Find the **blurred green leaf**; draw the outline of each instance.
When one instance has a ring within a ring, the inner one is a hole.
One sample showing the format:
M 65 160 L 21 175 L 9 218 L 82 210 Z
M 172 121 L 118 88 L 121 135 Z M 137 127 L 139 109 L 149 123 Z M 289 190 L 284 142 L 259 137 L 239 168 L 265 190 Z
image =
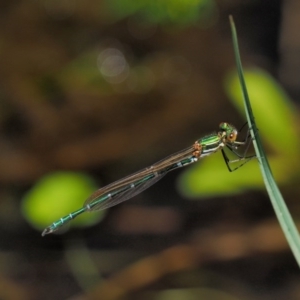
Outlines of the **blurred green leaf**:
M 298 155 L 299 143 L 299 138 L 297 134 L 296 125 L 295 121 L 297 117 L 295 110 L 289 97 L 277 82 L 266 72 L 257 68 L 253 68 L 244 70 L 244 76 L 247 83 L 247 87 L 256 119 L 260 125 L 259 131 L 263 138 L 268 143 L 268 147 L 272 147 L 272 151 L 281 155 Z M 228 75 L 225 79 L 225 89 L 230 99 L 237 109 L 244 115 L 244 106 L 242 98 L 240 96 L 240 86 L 238 77 L 236 72 L 235 72 Z M 285 146 L 281 147 L 278 143 L 278 137 L 280 137 L 280 144 Z
M 45 176 L 37 182 L 31 190 L 29 190 L 22 200 L 22 211 L 24 216 L 32 226 L 38 229 L 42 229 L 54 221 L 81 207 L 88 196 L 97 189 L 94 182 L 85 174 L 69 172 L 56 172 Z M 82 226 L 95 224 L 103 213 L 102 212 L 98 213 L 87 213 L 80 216 L 71 222 L 70 225 Z
M 202 160 L 196 165 L 192 166 L 181 174 L 178 181 L 178 187 L 181 194 L 189 198 L 193 198 L 197 200 L 218 195 L 231 195 L 241 193 L 244 189 L 249 188 L 253 189 L 263 187 L 262 181 L 259 175 L 259 169 L 257 165 L 249 163 L 243 168 L 247 168 L 247 173 L 242 177 L 239 171 L 229 173 L 222 156 L 220 152 L 215 155 L 208 157 Z M 250 181 L 252 185 L 248 185 Z
M 133 15 L 139 16 L 142 19 L 147 22 L 162 24 L 176 24 L 187 25 L 195 23 L 201 18 L 207 19 L 215 13 L 216 6 L 213 0 L 163 0 L 159 1 L 147 0 L 142 1 L 128 0 L 110 0 L 106 2 L 117 19 L 121 19 Z

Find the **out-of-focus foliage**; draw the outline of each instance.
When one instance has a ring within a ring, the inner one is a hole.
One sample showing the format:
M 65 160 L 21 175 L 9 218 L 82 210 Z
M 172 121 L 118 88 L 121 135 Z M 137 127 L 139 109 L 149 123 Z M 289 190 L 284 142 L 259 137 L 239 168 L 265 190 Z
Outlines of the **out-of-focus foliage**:
M 244 74 L 249 92 L 249 95 L 256 119 L 259 125 L 260 134 L 264 137 L 264 140 L 272 150 L 275 153 L 279 155 L 287 155 L 289 159 L 299 154 L 299 140 L 295 122 L 297 118 L 296 110 L 288 96 L 278 83 L 266 72 L 260 69 L 259 68 L 245 70 Z M 241 93 L 240 85 L 236 74 L 230 74 L 226 79 L 225 85 L 226 91 L 231 101 L 241 114 L 244 114 L 244 108 Z
M 250 69 L 245 71 L 245 76 L 249 93 L 253 107 L 260 133 L 263 139 L 271 153 L 269 159 L 275 178 L 280 183 L 286 183 L 293 174 L 298 171 L 300 166 L 297 157 L 299 146 L 299 140 L 297 136 L 296 123 L 297 114 L 290 100 L 283 90 L 269 74 L 258 69 Z M 188 197 L 194 198 L 201 196 L 215 196 L 219 194 L 235 194 L 241 192 L 246 189 L 254 189 L 263 188 L 263 183 L 256 160 L 251 161 L 240 169 L 230 174 L 230 177 L 224 162 L 222 164 L 222 156 L 219 154 L 205 159 L 198 164 L 186 170 L 180 178 L 179 182 L 179 186 L 181 193 Z M 236 74 L 228 74 L 225 80 L 225 88 L 228 95 L 233 104 L 237 107 L 241 114 L 244 115 L 244 111 L 238 78 Z
M 147 22 L 162 24 L 190 25 L 195 23 L 202 19 L 208 20 L 215 13 L 216 7 L 213 0 L 170 0 L 154 1 L 148 0 L 144 1 L 124 0 L 108 0 L 107 3 L 114 13 L 115 18 L 120 19 L 133 15 L 134 15 Z
M 235 300 L 239 299 L 230 294 L 225 292 L 207 288 L 190 288 L 186 289 L 175 289 L 165 290 L 158 293 L 150 299 L 159 300 L 189 300 L 208 299 L 229 300 Z
M 106 41 L 109 45 L 101 44 L 92 51 L 83 54 L 75 59 L 69 64 L 66 67 L 58 76 L 59 82 L 65 89 L 73 89 L 79 91 L 84 91 L 88 90 L 89 94 L 98 96 L 105 95 L 114 95 L 118 90 L 122 93 L 128 93 L 133 92 L 140 93 L 144 93 L 153 87 L 154 76 L 150 69 L 146 64 L 146 62 L 141 63 L 141 65 L 130 64 L 130 62 L 127 58 L 125 49 L 122 49 L 121 45 L 114 41 Z
M 95 184 L 89 176 L 80 173 L 66 172 L 56 172 L 45 176 L 38 181 L 27 193 L 23 198 L 22 209 L 24 217 L 37 229 L 42 229 L 54 221 L 81 207 L 84 201 L 96 188 Z M 95 223 L 99 220 L 99 213 L 81 215 L 70 223 L 73 225 L 82 226 L 91 225 Z

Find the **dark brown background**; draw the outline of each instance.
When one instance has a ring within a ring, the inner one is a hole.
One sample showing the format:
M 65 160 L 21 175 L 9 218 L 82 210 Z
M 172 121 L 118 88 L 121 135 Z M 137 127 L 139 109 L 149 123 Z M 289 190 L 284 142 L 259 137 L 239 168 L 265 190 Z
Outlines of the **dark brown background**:
M 0 299 L 64 299 L 88 295 L 97 299 L 159 299 L 176 299 L 160 292 L 169 289 L 190 289 L 190 296 L 185 295 L 183 299 L 300 299 L 299 270 L 277 222 L 265 191 L 247 192 L 233 197 L 217 198 L 202 202 L 191 202 L 181 197 L 176 190 L 175 183 L 180 171 L 173 172 L 152 188 L 128 202 L 110 210 L 103 222 L 89 229 L 70 231 L 63 235 L 52 235 L 44 238 L 25 221 L 20 211 L 21 198 L 41 176 L 57 170 L 85 171 L 99 182 L 108 184 L 188 145 L 197 138 L 215 129 L 221 121 L 234 121 L 237 125 L 244 122 L 226 98 L 223 86 L 224 77 L 234 66 L 234 61 L 228 15 L 233 14 L 238 30 L 242 56 L 245 65 L 257 65 L 271 73 L 284 86 L 295 102 L 299 101 L 299 20 L 300 8 L 297 1 L 216 1 L 217 12 L 205 21 L 201 18 L 196 25 L 183 27 L 173 24 L 158 24 L 145 28 L 132 16 L 118 20 L 105 1 L 23 1 L 14 0 L 0 4 L 0 272 Z M 130 68 L 137 76 L 117 84 L 107 81 L 96 72 L 97 57 L 102 49 L 117 48 L 124 54 Z M 299 209 L 296 185 L 281 187 L 284 196 L 296 213 Z

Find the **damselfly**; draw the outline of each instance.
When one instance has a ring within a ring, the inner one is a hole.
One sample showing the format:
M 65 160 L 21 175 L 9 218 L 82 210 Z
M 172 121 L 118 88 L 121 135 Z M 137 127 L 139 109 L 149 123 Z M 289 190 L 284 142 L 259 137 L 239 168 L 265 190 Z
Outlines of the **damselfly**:
M 120 180 L 101 188 L 92 194 L 85 202 L 83 207 L 56 221 L 49 226 L 43 231 L 42 236 L 53 232 L 79 215 L 85 212 L 95 211 L 105 209 L 111 207 L 131 198 L 148 188 L 159 180 L 170 171 L 186 166 L 195 162 L 199 159 L 221 150 L 228 169 L 231 173 L 242 165 L 231 170 L 230 163 L 245 160 L 243 165 L 255 156 L 245 156 L 250 144 L 246 141 L 237 141 L 238 132 L 236 128 L 228 123 L 222 122 L 219 126 L 219 131 L 215 133 L 206 136 L 196 141 L 193 145 L 162 160 L 147 168 L 141 170 Z M 230 160 L 224 150 L 225 146 L 238 157 L 234 160 Z M 237 150 L 241 145 L 246 145 L 246 150 L 243 155 L 239 154 Z

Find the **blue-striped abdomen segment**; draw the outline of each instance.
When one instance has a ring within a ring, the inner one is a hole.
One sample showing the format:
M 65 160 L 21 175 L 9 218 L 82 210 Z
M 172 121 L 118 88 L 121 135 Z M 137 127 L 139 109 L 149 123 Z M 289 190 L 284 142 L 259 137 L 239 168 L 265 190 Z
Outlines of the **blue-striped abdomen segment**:
M 50 233 L 55 231 L 62 226 L 69 222 L 73 219 L 87 210 L 87 208 L 86 207 L 82 207 L 82 208 L 67 215 L 59 219 L 58 221 L 54 222 L 43 231 L 42 236 L 43 236 Z

